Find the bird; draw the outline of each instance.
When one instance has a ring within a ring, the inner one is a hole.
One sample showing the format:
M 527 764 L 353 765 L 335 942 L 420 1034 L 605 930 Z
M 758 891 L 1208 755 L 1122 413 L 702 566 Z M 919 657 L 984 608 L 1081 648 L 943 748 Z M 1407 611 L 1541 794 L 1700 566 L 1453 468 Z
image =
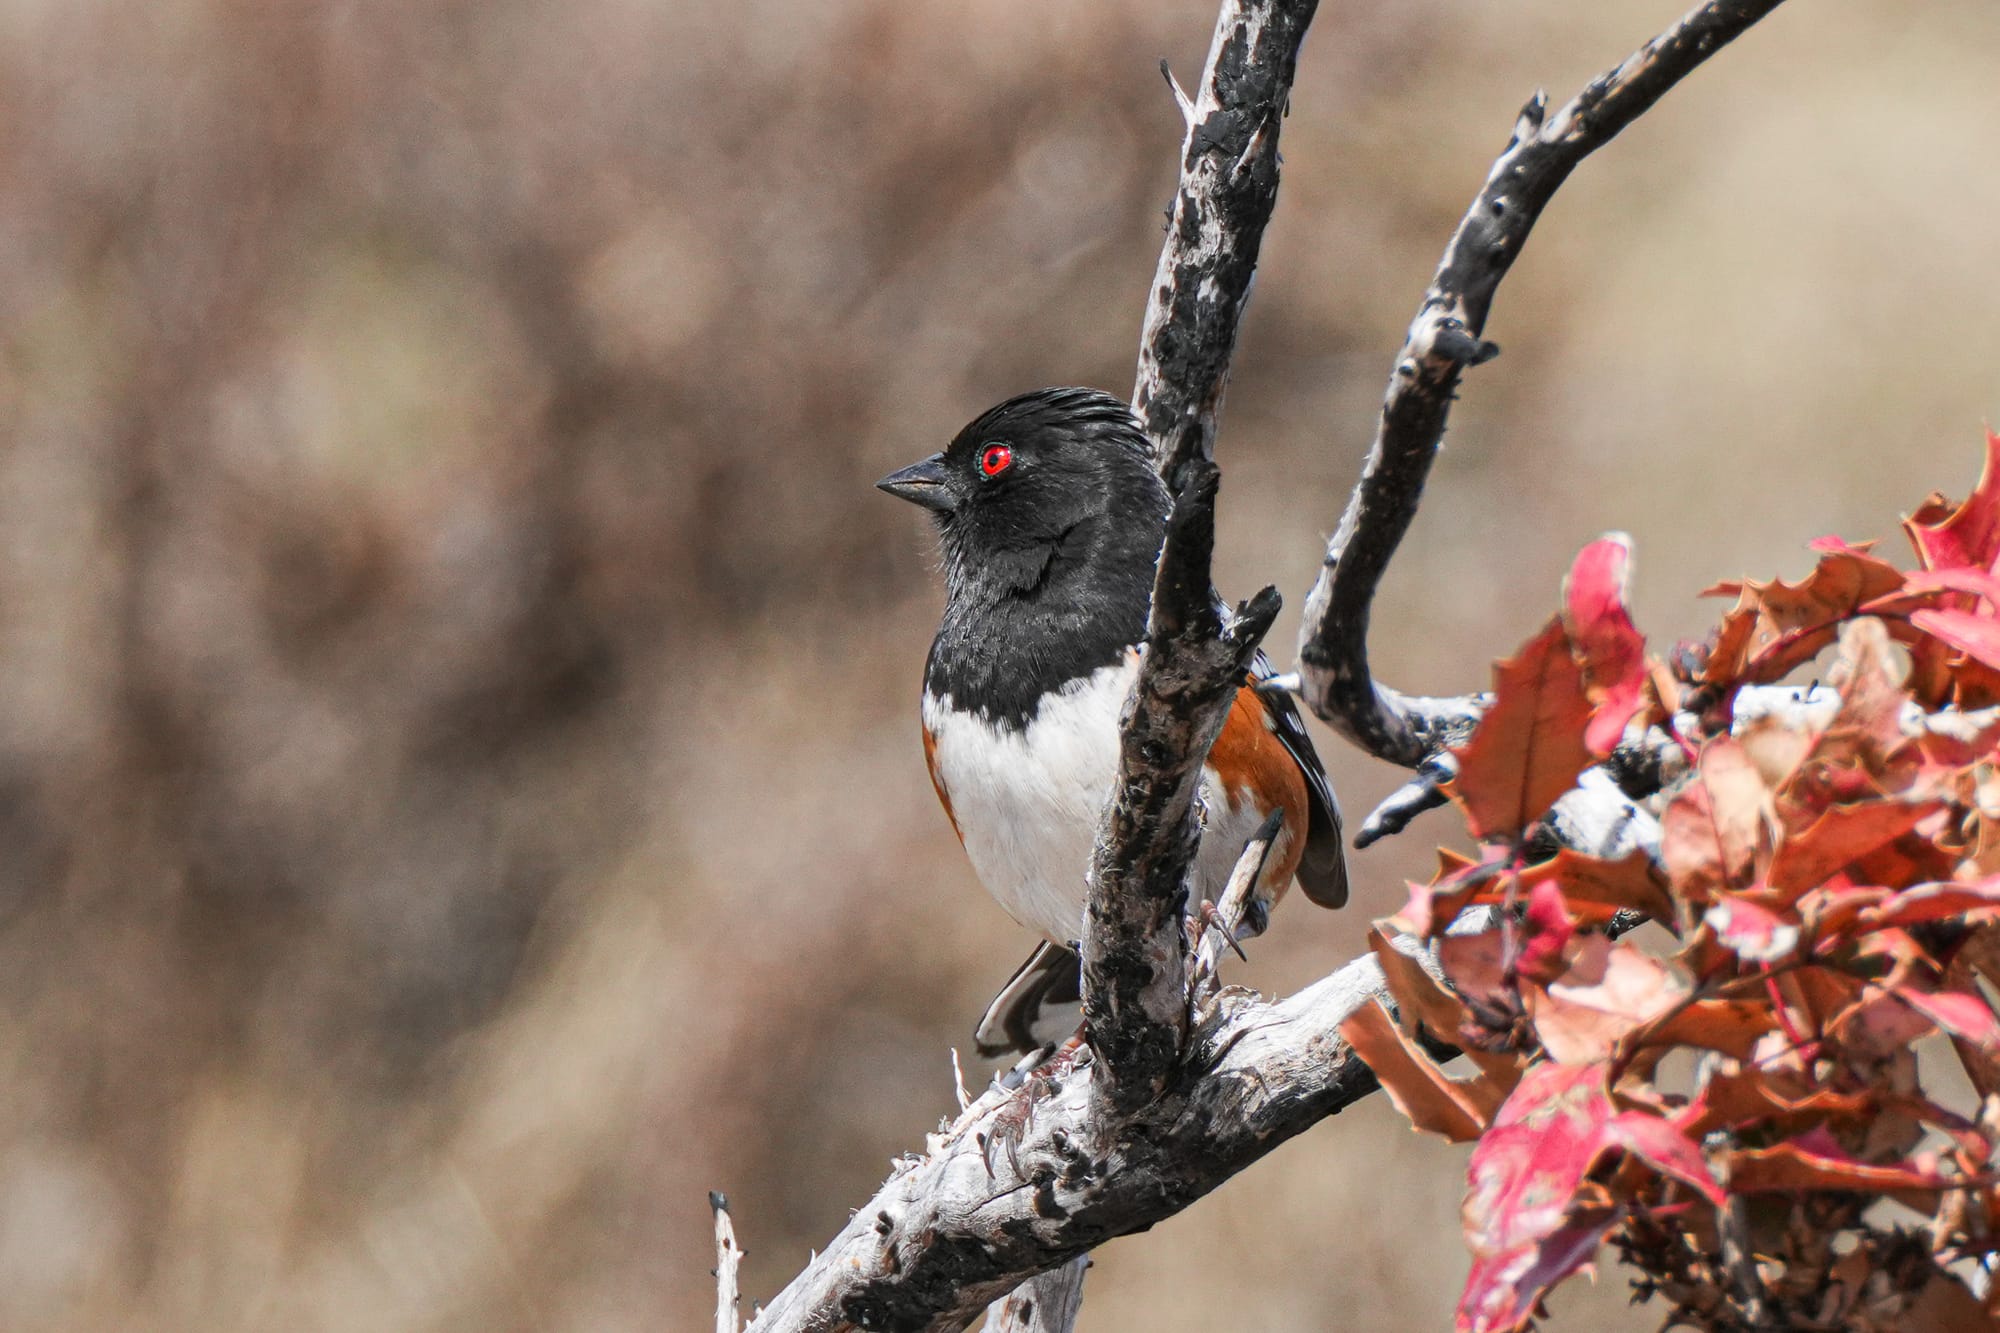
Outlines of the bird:
M 945 607 L 925 664 L 920 715 L 923 753 L 937 797 L 979 880 L 1011 917 L 1043 937 L 977 1023 L 974 1042 L 981 1055 L 1032 1054 L 1075 1027 L 1088 872 L 1096 833 L 1119 763 L 1121 713 L 1141 664 L 1156 564 L 1172 505 L 1140 423 L 1124 400 L 1093 388 L 1057 387 L 1019 394 L 976 416 L 943 450 L 882 478 L 878 489 L 927 509 L 936 527 L 945 591 Z M 1207 758 L 1200 785 L 1202 832 L 1191 884 L 1193 901 L 1218 900 L 1239 853 L 1276 810 L 1283 816 L 1238 935 L 1262 933 L 1271 907 L 1295 878 L 1311 901 L 1329 908 L 1343 906 L 1349 890 L 1338 803 L 1295 705 L 1283 691 L 1258 689 L 1273 669 L 1259 652 Z

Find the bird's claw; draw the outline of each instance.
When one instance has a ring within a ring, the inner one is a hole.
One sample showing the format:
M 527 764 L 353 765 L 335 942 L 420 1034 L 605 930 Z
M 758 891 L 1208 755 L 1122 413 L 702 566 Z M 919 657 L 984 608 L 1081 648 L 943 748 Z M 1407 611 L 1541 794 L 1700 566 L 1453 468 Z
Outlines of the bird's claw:
M 1062 1075 L 1077 1066 L 1083 1043 L 1080 1033 L 1054 1049 L 1038 1063 L 1017 1065 L 1008 1075 L 1021 1078 L 1013 1094 L 995 1112 L 987 1130 L 980 1138 L 981 1156 L 990 1180 L 996 1175 L 994 1153 L 996 1147 L 1004 1151 L 1008 1165 L 1016 1177 L 1023 1177 L 1019 1146 L 1033 1124 L 1035 1103 L 1052 1094 Z

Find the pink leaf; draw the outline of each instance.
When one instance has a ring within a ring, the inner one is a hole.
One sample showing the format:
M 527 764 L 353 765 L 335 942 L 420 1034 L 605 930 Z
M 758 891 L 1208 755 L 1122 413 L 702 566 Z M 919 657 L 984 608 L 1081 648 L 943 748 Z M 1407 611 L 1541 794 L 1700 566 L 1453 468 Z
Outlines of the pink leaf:
M 1540 979 L 1554 976 L 1562 972 L 1562 952 L 1576 931 L 1561 889 L 1551 880 L 1542 880 L 1531 888 L 1524 921 L 1525 935 L 1517 965 L 1520 974 Z
M 1632 540 L 1623 533 L 1612 533 L 1589 544 L 1579 552 L 1565 580 L 1563 621 L 1574 653 L 1583 671 L 1585 692 L 1594 707 L 1584 737 L 1589 750 L 1600 757 L 1611 753 L 1641 705 L 1646 678 L 1643 638 L 1632 623 L 1627 605 Z
M 1965 993 L 1946 991 L 1926 993 L 1906 986 L 1897 988 L 1892 992 L 1897 998 L 1950 1035 L 1972 1043 L 1987 1051 L 2000 1050 L 2000 1021 L 1983 1001 Z
M 1971 497 L 1955 506 L 1936 493 L 1903 524 L 1926 569 L 1961 567 L 1992 568 L 2000 554 L 2000 436 L 1988 431 L 1986 443 L 1986 459 Z
M 1925 609 L 1911 612 L 1910 623 L 1944 643 L 1990 667 L 2000 668 L 2000 621 L 1967 610 Z
M 1720 1206 L 1726 1201 L 1724 1192 L 1715 1180 L 1699 1150 L 1686 1136 L 1658 1117 L 1644 1111 L 1627 1111 L 1617 1116 L 1608 1127 L 1608 1135 L 1613 1142 L 1663 1174 L 1679 1180 L 1693 1188 L 1712 1203 Z
M 1475 1257 L 1454 1320 L 1455 1333 L 1504 1333 L 1521 1328 L 1532 1315 L 1543 1294 L 1591 1261 L 1603 1239 L 1621 1216 L 1616 1210 L 1557 1230 L 1540 1242 L 1496 1255 Z

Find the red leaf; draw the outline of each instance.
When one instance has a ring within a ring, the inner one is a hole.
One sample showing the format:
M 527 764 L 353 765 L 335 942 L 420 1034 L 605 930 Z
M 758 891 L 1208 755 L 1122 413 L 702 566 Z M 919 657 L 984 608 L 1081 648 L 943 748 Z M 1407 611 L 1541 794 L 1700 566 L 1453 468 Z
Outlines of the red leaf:
M 1911 612 L 1910 624 L 1988 667 L 2000 669 L 2000 621 L 1969 611 L 1949 609 L 1924 609 Z
M 1714 1200 L 1721 1195 L 1694 1147 L 1661 1120 L 1643 1113 L 1616 1114 L 1606 1090 L 1604 1065 L 1567 1066 L 1545 1062 L 1528 1071 L 1472 1153 L 1462 1220 L 1474 1260 L 1453 1324 L 1462 1333 L 1498 1333 L 1519 1328 L 1550 1288 L 1588 1263 L 1618 1216 L 1620 1209 L 1577 1205 L 1578 1190 L 1605 1151 L 1625 1150 Z
M 1563 621 L 1582 672 L 1585 693 L 1594 706 L 1585 735 L 1586 747 L 1597 756 L 1608 756 L 1622 738 L 1626 726 L 1640 709 L 1647 678 L 1643 638 L 1632 623 L 1626 603 L 1632 539 L 1622 533 L 1612 533 L 1582 548 L 1565 579 Z
M 1905 530 L 1926 570 L 1956 567 L 1993 568 L 2000 553 L 2000 435 L 1987 432 L 1986 457 L 1973 494 L 1961 504 L 1953 506 L 1940 494 L 1934 493 L 1916 513 L 1904 521 Z
M 1657 1116 L 1642 1111 L 1627 1111 L 1617 1116 L 1609 1125 L 1608 1134 L 1612 1141 L 1662 1174 L 1679 1180 L 1695 1189 L 1712 1203 L 1720 1206 L 1726 1202 L 1726 1196 L 1715 1180 L 1699 1150 L 1685 1135 Z
M 1939 801 L 1904 802 L 1884 800 L 1832 806 L 1806 829 L 1785 838 L 1774 854 L 1768 875 L 1770 886 L 1790 898 L 1823 883 L 1835 873 L 1913 829 L 1919 822 L 1944 807 Z
M 1511 840 L 1546 813 L 1551 805 L 1574 785 L 1578 774 L 1593 761 L 1584 739 L 1591 713 L 1579 670 L 1560 621 L 1553 621 L 1516 656 L 1494 665 L 1495 697 L 1468 743 L 1456 752 L 1461 769 L 1448 790 L 1464 806 L 1471 831 L 1483 840 Z

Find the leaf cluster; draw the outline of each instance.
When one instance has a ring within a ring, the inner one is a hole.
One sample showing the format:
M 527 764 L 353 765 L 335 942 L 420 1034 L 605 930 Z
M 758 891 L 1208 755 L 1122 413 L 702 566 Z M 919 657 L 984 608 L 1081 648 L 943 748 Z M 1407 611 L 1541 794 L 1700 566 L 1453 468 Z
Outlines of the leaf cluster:
M 1669 1323 L 1700 1328 L 1992 1328 L 2000 1306 L 1982 1279 L 2000 1251 L 2000 578 L 2000 436 L 1988 436 L 1985 472 L 1963 503 L 1932 496 L 1905 523 L 1918 568 L 1904 570 L 1864 546 L 1823 538 L 1815 568 L 1799 583 L 1743 581 L 1709 590 L 1736 599 L 1707 642 L 1651 656 L 1626 607 L 1629 542 L 1614 535 L 1584 548 L 1564 585 L 1561 613 L 1495 672 L 1493 703 L 1461 751 L 1451 792 L 1480 848 L 1476 857 L 1451 854 L 1371 936 L 1398 1004 L 1363 1008 L 1342 1029 L 1416 1127 L 1475 1144 L 1462 1220 L 1474 1260 L 1456 1320 L 1467 1333 L 1523 1328 L 1547 1292 L 1611 1244 L 1640 1271 L 1639 1292 L 1670 1303 Z M 1633 798 L 1635 820 L 1657 821 L 1658 837 L 1618 861 L 1551 848 L 1552 815 L 1591 769 L 1646 748 L 1664 755 L 1665 782 Z M 1810 665 L 1825 668 L 1825 685 L 1779 692 L 1765 687 Z M 1450 1073 L 1433 1058 L 1441 1043 L 1463 1051 L 1468 1069 Z

